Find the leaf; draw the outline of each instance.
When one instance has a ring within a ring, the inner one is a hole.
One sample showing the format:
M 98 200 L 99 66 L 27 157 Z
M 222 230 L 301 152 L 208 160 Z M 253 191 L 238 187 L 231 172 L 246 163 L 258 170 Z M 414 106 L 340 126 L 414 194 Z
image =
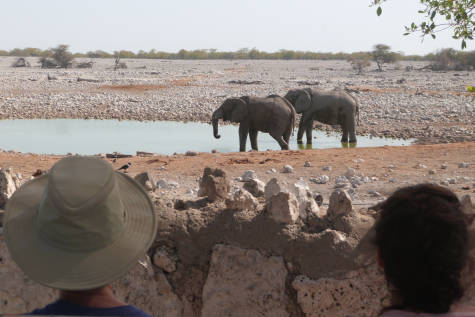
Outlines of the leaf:
M 470 92 L 475 92 L 475 87 L 473 87 L 469 85 L 468 87 L 467 85 L 467 90 Z
M 436 14 L 436 11 L 433 11 L 430 17 L 431 20 L 433 20 Z
M 461 43 L 462 50 L 466 48 L 466 41 L 464 40 L 462 40 L 462 45 Z
M 378 7 L 376 12 L 378 16 L 380 16 L 382 12 L 382 8 L 380 7 Z
M 431 36 L 434 40 L 436 37 L 436 35 L 435 34 L 431 34 Z

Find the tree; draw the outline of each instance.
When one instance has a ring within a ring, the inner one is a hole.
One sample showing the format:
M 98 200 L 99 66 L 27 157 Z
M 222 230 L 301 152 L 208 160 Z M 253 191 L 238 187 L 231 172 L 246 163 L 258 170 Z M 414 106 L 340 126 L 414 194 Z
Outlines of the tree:
M 383 44 L 377 44 L 373 47 L 374 49 L 372 52 L 373 60 L 377 63 L 378 69 L 379 71 L 383 71 L 383 64 L 388 63 L 392 63 L 396 61 L 397 59 L 397 53 L 391 52 L 390 50 L 390 46 Z
M 56 62 L 60 68 L 66 68 L 70 67 L 74 58 L 72 53 L 68 51 L 68 45 L 66 45 L 62 44 L 52 49 L 52 57 Z
M 349 59 L 348 61 L 352 66 L 352 68 L 356 71 L 358 75 L 362 74 L 364 69 L 370 66 L 370 58 L 367 56 L 362 56 L 360 57 L 354 57 Z
M 411 26 L 405 26 L 406 31 L 405 35 L 416 32 L 420 32 L 423 38 L 428 35 L 435 39 L 437 32 L 447 29 L 453 30 L 453 39 L 461 39 L 461 49 L 466 48 L 466 40 L 472 40 L 475 30 L 474 12 L 475 6 L 475 0 L 419 0 L 424 7 L 418 12 L 425 16 L 423 21 L 418 25 L 412 21 Z M 376 12 L 378 16 L 382 13 L 381 3 L 389 0 L 371 0 L 371 6 L 378 6 Z M 442 18 L 445 22 L 438 23 L 438 18 Z

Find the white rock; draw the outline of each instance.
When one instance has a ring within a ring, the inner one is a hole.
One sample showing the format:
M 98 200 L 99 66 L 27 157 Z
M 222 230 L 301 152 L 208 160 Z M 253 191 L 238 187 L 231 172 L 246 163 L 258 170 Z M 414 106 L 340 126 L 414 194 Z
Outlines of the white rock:
M 266 185 L 264 190 L 264 194 L 266 202 L 273 196 L 279 193 L 280 192 L 287 191 L 287 186 L 286 186 L 276 178 L 272 178 Z
M 170 252 L 167 247 L 162 247 L 158 249 L 157 249 L 153 257 L 153 264 L 165 271 L 169 273 L 174 272 L 176 269 L 176 257 L 171 255 L 170 256 Z
M 225 201 L 227 209 L 240 210 L 256 210 L 258 206 L 258 202 L 256 198 L 249 192 L 248 191 L 239 189 L 231 194 L 231 197 L 225 200 L 227 201 Z
M 325 166 L 327 167 L 323 167 L 323 171 L 331 171 L 332 170 L 332 166 Z
M 348 184 L 348 178 L 347 180 L 346 176 L 337 176 L 335 180 L 335 183 L 338 184 Z
M 469 163 L 465 162 L 461 162 L 459 165 L 459 168 L 468 168 L 469 167 Z
M 463 196 L 462 197 L 460 201 L 462 206 L 462 211 L 466 214 L 472 214 L 474 213 L 473 206 L 470 195 L 467 194 Z
M 414 167 L 414 168 L 419 169 L 426 169 L 427 167 L 427 166 L 421 163 L 419 163 L 415 166 Z
M 351 198 L 348 193 L 344 190 L 335 190 L 330 197 L 329 206 L 327 212 L 328 216 L 334 217 L 351 213 L 353 211 Z
M 447 163 L 446 165 L 445 163 L 441 165 L 441 169 L 447 169 Z
M 301 218 L 305 220 L 308 215 L 312 214 L 322 216 L 324 215 L 319 215 L 320 210 L 316 202 L 313 198 L 309 187 L 301 183 L 295 183 L 294 186 L 294 190 L 295 196 L 298 202 L 299 210 L 299 214 Z
M 265 184 L 265 183 L 257 179 L 252 179 L 243 184 L 243 188 L 250 192 L 254 197 L 259 197 L 264 196 Z
M 308 161 L 307 160 L 304 164 L 304 167 L 311 167 L 311 163 Z
M 351 179 L 350 178 L 355 176 L 356 174 L 355 170 L 352 168 L 347 168 L 347 170 L 345 174 L 345 176 L 347 179 Z
M 322 175 L 320 176 L 315 178 L 311 178 L 310 181 L 316 184 L 327 184 L 329 181 L 329 177 L 326 175 Z
M 294 224 L 299 217 L 299 211 L 298 202 L 294 194 L 287 192 L 279 192 L 278 194 L 271 196 L 267 204 L 267 210 L 271 218 L 277 222 L 288 224 Z
M 283 168 L 283 173 L 293 173 L 293 167 L 290 165 L 285 165 Z
M 11 169 L 7 168 L 9 169 L 0 169 L 0 208 L 3 208 L 8 200 L 13 194 L 17 188 L 14 180 L 13 177 Z
M 167 188 L 168 184 L 168 182 L 164 179 L 159 179 L 161 180 L 157 181 L 156 186 L 159 188 Z
M 375 197 L 381 197 L 381 194 L 379 192 L 372 190 L 371 189 L 368 193 L 370 196 Z
M 289 317 L 286 306 L 289 300 L 286 294 L 286 287 L 287 271 L 282 257 L 273 256 L 269 257 L 263 256 L 260 252 L 227 245 L 216 245 L 211 256 L 209 271 L 206 276 L 206 280 L 202 293 L 202 310 L 200 315 L 213 317 L 222 316 L 266 316 Z M 192 316 L 195 314 L 185 314 L 182 316 Z
M 247 170 L 249 171 L 245 171 L 241 177 L 242 179 L 242 181 L 246 182 L 252 179 L 257 179 L 257 176 L 254 170 Z
M 268 174 L 272 174 L 277 172 L 276 169 L 272 168 L 272 169 L 267 171 L 266 173 Z

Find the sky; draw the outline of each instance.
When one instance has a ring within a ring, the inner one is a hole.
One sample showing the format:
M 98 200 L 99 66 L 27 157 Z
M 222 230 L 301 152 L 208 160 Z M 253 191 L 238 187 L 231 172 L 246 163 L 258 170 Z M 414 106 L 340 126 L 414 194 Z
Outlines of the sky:
M 73 52 L 129 50 L 133 51 L 154 49 L 167 52 L 176 52 L 181 49 L 216 49 L 220 51 L 235 51 L 242 48 L 255 48 L 262 51 L 273 52 L 282 49 L 321 52 L 345 52 L 370 51 L 375 44 L 382 43 L 390 46 L 391 50 L 411 54 L 426 54 L 444 48 L 460 49 L 460 42 L 451 38 L 451 32 L 440 32 L 435 40 L 429 37 L 422 40 L 419 34 L 403 36 L 404 26 L 423 19 L 417 12 L 420 8 L 419 0 L 391 0 L 383 5 L 383 14 L 378 18 L 375 7 L 368 7 L 371 0 L 161 0 L 5 0 L 0 2 L 0 49 L 9 50 L 16 48 L 34 47 L 44 49 L 54 47 L 60 44 L 67 44 Z M 473 40 L 466 45 L 468 50 L 474 50 Z

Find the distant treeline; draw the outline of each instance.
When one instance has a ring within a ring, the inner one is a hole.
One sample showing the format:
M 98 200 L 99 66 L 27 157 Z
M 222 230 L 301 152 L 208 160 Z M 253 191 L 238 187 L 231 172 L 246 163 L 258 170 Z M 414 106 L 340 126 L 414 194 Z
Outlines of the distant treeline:
M 125 58 L 150 59 L 184 59 L 188 60 L 209 59 L 252 59 L 275 60 L 343 60 L 366 59 L 372 59 L 373 56 L 371 51 L 365 52 L 343 53 L 333 53 L 302 51 L 284 50 L 270 53 L 253 49 L 244 48 L 233 52 L 222 52 L 215 49 L 181 50 L 176 53 L 171 53 L 160 51 L 153 49 L 147 52 L 140 49 L 137 53 L 127 50 L 116 51 L 112 53 L 100 50 L 92 51 L 85 53 L 73 53 L 73 57 L 98 58 L 112 58 L 116 57 Z M 9 51 L 4 50 L 0 50 L 0 56 L 23 56 L 50 57 L 53 53 L 52 49 L 43 50 L 36 48 L 16 48 Z M 397 60 L 426 61 L 433 61 L 438 53 L 432 53 L 424 55 L 405 55 L 397 51 Z M 464 55 L 473 56 L 475 51 L 457 51 L 458 58 L 463 58 Z

